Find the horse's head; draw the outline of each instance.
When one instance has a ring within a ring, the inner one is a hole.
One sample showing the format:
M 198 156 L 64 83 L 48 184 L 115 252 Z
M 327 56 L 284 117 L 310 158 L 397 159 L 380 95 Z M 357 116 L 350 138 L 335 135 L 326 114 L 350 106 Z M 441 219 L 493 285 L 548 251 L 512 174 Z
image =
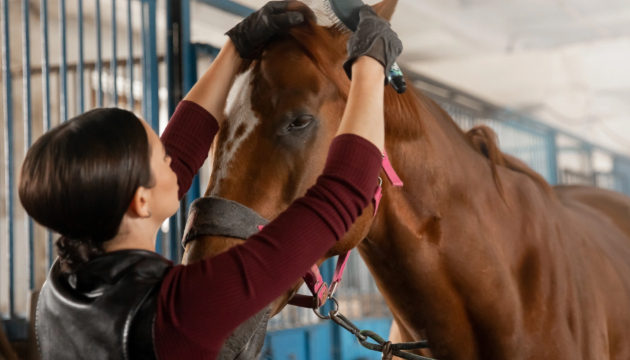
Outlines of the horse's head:
M 210 182 L 206 195 L 233 200 L 254 210 L 267 219 L 272 220 L 312 186 L 323 170 L 329 147 L 338 130 L 351 84 L 341 66 L 347 57 L 346 45 L 349 33 L 329 21 L 330 17 L 316 11 L 318 7 L 295 3 L 296 10 L 303 13 L 307 19 L 305 23 L 292 29 L 289 33 L 272 40 L 258 59 L 245 63 L 231 90 L 226 110 L 226 118 L 213 146 L 213 164 Z M 226 237 L 200 236 L 187 245 L 184 260 L 188 263 L 223 252 L 243 241 Z M 372 221 L 372 212 L 368 209 L 356 222 L 347 235 L 336 244 L 319 262 L 352 249 L 367 235 Z M 282 309 L 301 285 L 299 281 L 271 305 L 271 314 L 275 315 Z M 374 6 L 380 15 L 390 19 L 398 0 L 386 0 Z M 262 345 L 263 336 L 259 345 L 246 347 L 252 351 L 246 358 L 254 358 Z M 254 328 L 261 322 L 257 320 L 247 326 Z

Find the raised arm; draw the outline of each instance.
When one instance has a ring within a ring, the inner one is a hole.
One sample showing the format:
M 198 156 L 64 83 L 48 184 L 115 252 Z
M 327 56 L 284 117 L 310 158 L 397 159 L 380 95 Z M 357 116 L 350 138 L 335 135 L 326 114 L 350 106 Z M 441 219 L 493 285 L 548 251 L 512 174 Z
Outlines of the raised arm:
M 232 41 L 228 40 L 208 69 L 193 87 L 183 100 L 197 104 L 213 115 L 220 126 L 222 124 L 228 94 L 234 81 L 238 69 L 242 61 Z
M 392 30 L 388 21 L 378 16 L 372 8 L 366 5 L 360 11 L 360 22 L 356 31 L 350 38 L 348 42 L 348 59 L 344 65 L 348 77 L 352 79 L 351 88 L 347 105 L 340 127 L 337 134 L 354 134 L 362 137 L 371 142 L 382 151 L 384 147 L 384 87 L 387 83 L 386 73 L 403 50 L 403 46 L 396 33 Z

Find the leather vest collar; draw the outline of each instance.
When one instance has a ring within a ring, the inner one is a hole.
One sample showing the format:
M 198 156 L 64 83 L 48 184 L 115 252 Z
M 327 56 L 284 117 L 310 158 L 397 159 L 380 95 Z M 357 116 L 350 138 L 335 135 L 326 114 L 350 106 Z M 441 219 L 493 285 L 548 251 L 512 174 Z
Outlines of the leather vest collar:
M 42 359 L 122 359 L 155 359 L 153 340 L 153 321 L 155 316 L 157 297 L 162 280 L 172 263 L 155 253 L 141 250 L 124 250 L 103 255 L 91 261 L 73 274 L 62 274 L 57 260 L 53 266 L 39 296 L 36 323 L 38 342 Z

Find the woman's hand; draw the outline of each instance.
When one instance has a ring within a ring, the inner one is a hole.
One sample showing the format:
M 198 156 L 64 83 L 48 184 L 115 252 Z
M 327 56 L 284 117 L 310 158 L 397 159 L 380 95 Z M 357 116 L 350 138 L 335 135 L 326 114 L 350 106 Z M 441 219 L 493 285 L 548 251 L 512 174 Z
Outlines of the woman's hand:
M 241 58 L 247 59 L 252 57 L 261 50 L 273 35 L 287 31 L 292 26 L 299 24 L 304 21 L 304 17 L 300 12 L 288 11 L 291 1 L 273 1 L 268 3 L 258 11 L 249 16 L 227 33 L 230 38 L 210 67 L 202 77 L 194 86 L 184 99 L 198 104 L 210 112 L 221 126 L 223 120 L 226 100 L 241 62 Z
M 391 28 L 390 23 L 386 20 L 378 16 L 371 6 L 366 5 L 359 10 L 360 20 L 357 30 L 350 38 L 347 44 L 349 58 L 343 66 L 348 76 L 352 80 L 352 67 L 356 60 L 364 55 L 372 58 L 379 62 L 383 67 L 385 71 L 385 81 L 387 82 L 389 70 L 403 50 L 403 46 L 398 36 Z
M 402 51 L 403 46 L 397 35 L 390 27 L 389 22 L 379 17 L 369 5 L 360 9 L 360 21 L 357 31 L 353 34 L 348 42 L 349 60 L 344 64 L 344 68 L 352 81 L 351 87 L 345 111 L 337 134 L 354 134 L 362 137 L 371 142 L 380 150 L 384 151 L 384 87 L 387 81 L 387 72 L 398 56 Z
M 250 59 L 260 52 L 269 39 L 276 34 L 285 32 L 291 27 L 300 24 L 304 22 L 304 17 L 301 13 L 288 10 L 290 2 L 286 1 L 271 1 L 254 13 L 249 16 L 225 34 L 231 39 L 240 55 L 244 59 Z

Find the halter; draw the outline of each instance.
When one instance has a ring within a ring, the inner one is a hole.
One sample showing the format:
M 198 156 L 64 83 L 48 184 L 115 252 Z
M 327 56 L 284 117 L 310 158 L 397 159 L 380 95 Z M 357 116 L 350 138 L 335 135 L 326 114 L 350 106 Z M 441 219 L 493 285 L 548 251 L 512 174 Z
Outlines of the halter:
M 313 265 L 303 277 L 304 280 L 312 295 L 307 295 L 295 294 L 289 302 L 290 305 L 307 308 L 312 308 L 317 316 L 324 319 L 330 318 L 318 313 L 316 310 L 323 306 L 329 298 L 334 300 L 333 296 L 343 276 L 348 259 L 352 250 L 338 256 L 336 267 L 330 286 L 324 281 L 317 265 Z M 392 166 L 386 152 L 384 150 L 383 159 L 383 169 L 388 179 L 394 187 L 402 187 L 403 183 Z M 372 201 L 374 206 L 374 212 L 373 217 L 376 216 L 382 196 L 382 180 L 379 176 L 379 185 L 376 190 Z
M 253 210 L 234 201 L 216 197 L 204 197 L 196 200 L 191 204 L 188 219 L 182 241 L 184 248 L 188 242 L 201 235 L 231 237 L 245 240 L 264 228 L 269 222 Z M 290 305 L 313 309 L 316 315 L 325 319 L 330 318 L 321 315 L 317 310 L 325 304 L 329 298 L 334 301 L 333 296 L 342 278 L 351 250 L 338 256 L 335 272 L 330 286 L 323 280 L 317 264 L 313 265 L 303 277 L 304 281 L 312 295 L 295 294 L 289 302 Z M 402 187 L 403 183 L 393 168 L 385 151 L 383 157 L 383 169 L 388 179 L 394 187 Z M 374 206 L 374 217 L 376 216 L 382 195 L 382 180 L 379 176 L 379 185 L 376 190 L 372 201 Z

